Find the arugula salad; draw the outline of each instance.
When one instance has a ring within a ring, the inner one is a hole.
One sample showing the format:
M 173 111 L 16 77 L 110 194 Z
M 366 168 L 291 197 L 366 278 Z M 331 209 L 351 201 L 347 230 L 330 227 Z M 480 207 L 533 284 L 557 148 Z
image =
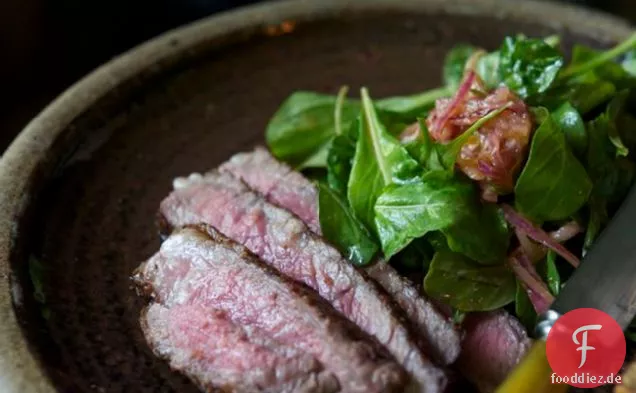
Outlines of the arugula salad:
M 529 328 L 548 307 L 614 213 L 634 181 L 636 161 L 636 57 L 636 34 L 605 52 L 576 45 L 567 58 L 560 48 L 560 37 L 532 38 L 521 35 L 506 37 L 498 50 L 492 52 L 470 45 L 458 45 L 447 53 L 442 70 L 443 86 L 414 95 L 374 99 L 367 88 L 361 88 L 359 98 L 350 98 L 345 86 L 334 96 L 306 91 L 295 92 L 285 100 L 268 125 L 265 139 L 274 156 L 315 177 L 319 191 L 319 216 L 323 235 L 356 265 L 361 266 L 380 260 L 423 277 L 423 292 L 452 308 L 457 319 L 467 312 L 508 308 Z

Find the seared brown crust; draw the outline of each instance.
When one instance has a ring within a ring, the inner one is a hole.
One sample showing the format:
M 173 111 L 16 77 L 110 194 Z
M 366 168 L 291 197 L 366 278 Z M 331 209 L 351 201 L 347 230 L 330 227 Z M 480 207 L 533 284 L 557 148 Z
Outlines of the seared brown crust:
M 157 225 L 159 235 L 162 241 L 166 239 L 173 231 L 173 227 L 166 218 L 159 210 L 156 214 L 156 227 Z

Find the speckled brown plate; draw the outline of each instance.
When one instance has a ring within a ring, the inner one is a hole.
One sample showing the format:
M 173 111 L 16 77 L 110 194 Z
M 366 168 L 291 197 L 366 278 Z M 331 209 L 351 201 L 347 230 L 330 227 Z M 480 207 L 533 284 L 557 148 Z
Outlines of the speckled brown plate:
M 494 48 L 505 34 L 521 32 L 532 35 L 561 34 L 567 46 L 576 40 L 603 48 L 625 37 L 631 29 L 619 20 L 575 8 L 525 1 L 465 0 L 320 0 L 283 2 L 261 5 L 207 19 L 162 36 L 103 66 L 68 90 L 28 125 L 5 154 L 0 165 L 0 387 L 2 393 L 63 392 L 195 392 L 194 387 L 153 356 L 144 343 L 137 321 L 141 304 L 131 290 L 128 276 L 135 266 L 157 249 L 159 241 L 153 221 L 159 201 L 170 190 L 172 177 L 213 167 L 232 154 L 261 141 L 265 124 L 280 103 L 294 89 L 310 89 L 334 93 L 341 84 L 369 86 L 374 97 L 410 93 L 439 84 L 440 65 L 445 52 L 455 43 L 468 42 Z

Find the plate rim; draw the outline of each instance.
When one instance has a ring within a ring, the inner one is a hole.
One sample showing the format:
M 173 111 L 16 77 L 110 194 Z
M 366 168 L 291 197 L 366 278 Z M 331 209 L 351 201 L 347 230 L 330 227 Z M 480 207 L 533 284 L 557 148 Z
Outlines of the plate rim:
M 537 23 L 552 27 L 565 27 L 570 31 L 606 41 L 619 41 L 634 31 L 630 24 L 618 17 L 579 6 L 534 0 L 519 2 L 512 0 L 403 0 L 399 2 L 392 0 L 281 0 L 255 4 L 216 14 L 168 31 L 136 46 L 95 69 L 65 90 L 28 123 L 0 158 L 0 262 L 0 359 L 0 391 L 8 393 L 57 393 L 37 355 L 31 352 L 15 315 L 13 300 L 22 296 L 17 280 L 12 280 L 9 262 L 14 244 L 20 233 L 18 222 L 30 202 L 30 192 L 36 184 L 34 173 L 45 161 L 54 142 L 62 136 L 72 122 L 110 92 L 145 72 L 158 73 L 167 71 L 155 65 L 172 60 L 176 63 L 187 56 L 188 50 L 207 44 L 203 52 L 231 44 L 224 39 L 235 33 L 278 24 L 286 20 L 309 21 L 313 19 L 336 18 L 341 14 L 382 10 L 401 12 L 426 13 L 439 12 L 454 14 L 481 16 L 485 15 Z

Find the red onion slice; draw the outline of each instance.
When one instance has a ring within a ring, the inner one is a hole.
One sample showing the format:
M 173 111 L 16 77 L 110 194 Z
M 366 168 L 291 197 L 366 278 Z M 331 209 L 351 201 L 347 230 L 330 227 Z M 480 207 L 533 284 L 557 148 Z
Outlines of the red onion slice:
M 519 241 L 521 250 L 529 257 L 531 261 L 535 262 L 543 258 L 547 253 L 547 251 L 545 247 L 531 240 L 523 233 L 518 230 L 514 230 Z
M 474 71 L 468 71 L 463 81 L 459 87 L 457 93 L 449 103 L 442 114 L 434 125 L 432 132 L 437 133 L 441 131 L 446 123 L 451 117 L 457 108 L 464 100 L 470 91 L 476 75 Z
M 508 261 L 511 268 L 526 290 L 536 312 L 541 314 L 547 311 L 554 300 L 554 296 L 550 292 L 547 286 L 539 276 L 532 262 L 525 253 L 521 252 L 515 252 L 509 257 Z
M 524 217 L 518 213 L 511 207 L 508 205 L 503 204 L 502 207 L 506 220 L 514 227 L 526 235 L 533 240 L 540 243 L 553 250 L 575 267 L 579 266 L 580 262 L 578 258 L 543 230 L 537 227 Z

